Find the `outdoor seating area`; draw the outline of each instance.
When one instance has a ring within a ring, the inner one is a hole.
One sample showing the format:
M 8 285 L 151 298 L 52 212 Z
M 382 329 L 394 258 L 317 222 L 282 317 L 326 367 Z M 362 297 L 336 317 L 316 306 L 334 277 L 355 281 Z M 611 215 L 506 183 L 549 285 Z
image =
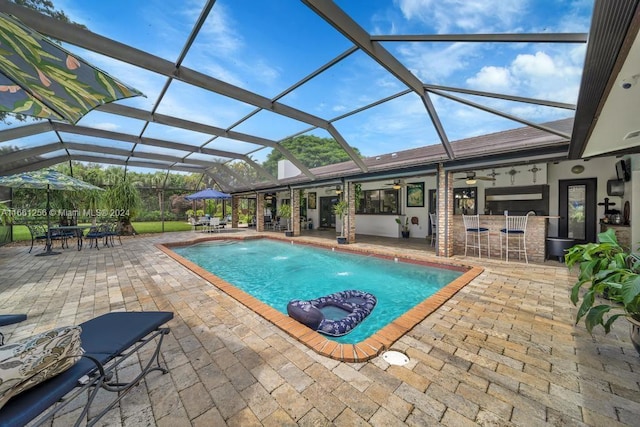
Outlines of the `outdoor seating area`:
M 29 253 L 31 253 L 35 244 L 43 244 L 43 251 L 50 251 L 57 244 L 58 249 L 67 249 L 73 247 L 80 251 L 87 243 L 89 248 L 113 247 L 117 238 L 120 245 L 122 244 L 121 235 L 122 234 L 121 223 L 114 221 L 100 222 L 95 225 L 53 225 L 49 227 L 45 224 L 31 223 L 17 224 L 23 225 L 28 228 L 31 239 L 31 243 Z
M 212 217 L 204 216 L 197 219 L 193 218 L 189 218 L 189 222 L 192 227 L 192 232 L 200 231 L 208 233 L 211 232 L 218 232 L 221 230 L 226 228 L 227 222 L 218 217 Z
M 378 357 L 366 363 L 343 363 L 320 356 L 204 279 L 166 257 L 154 244 L 203 237 L 189 232 L 137 237 L 109 251 L 66 251 L 59 257 L 34 258 L 28 254 L 28 246 L 0 247 L 0 313 L 28 313 L 26 321 L 0 327 L 9 343 L 55 327 L 81 323 L 113 311 L 169 311 L 175 313 L 159 353 L 160 363 L 170 369 L 166 375 L 153 372 L 101 418 L 101 424 L 113 426 L 138 425 L 409 425 L 413 424 L 450 425 L 547 425 L 551 424 L 602 425 L 634 425 L 640 410 L 636 353 L 624 324 L 616 324 L 608 336 L 597 330 L 592 338 L 582 324 L 574 326 L 575 309 L 566 295 L 576 276 L 558 262 L 521 264 L 482 258 L 483 273 L 400 339 L 390 348 L 406 355 L 410 363 L 397 367 Z M 429 260 L 429 254 L 402 246 L 405 239 L 369 239 L 360 235 L 354 247 Z M 54 417 L 54 425 L 73 425 L 83 406 L 70 405 Z M 132 357 L 115 372 L 142 370 L 140 363 Z M 473 263 L 477 256 L 453 257 L 460 262 Z M 302 242 L 315 242 L 315 237 L 299 237 Z M 104 264 L 106 269 L 84 268 Z M 100 395 L 92 405 L 102 405 Z M 30 269 L 22 268 L 29 259 Z M 246 229 L 242 233 L 257 234 Z
M 494 4 L 483 0 L 361 2 L 310 0 L 295 2 L 105 2 L 0 0 L 0 427 L 419 426 L 471 427 L 640 426 L 640 0 L 530 1 Z

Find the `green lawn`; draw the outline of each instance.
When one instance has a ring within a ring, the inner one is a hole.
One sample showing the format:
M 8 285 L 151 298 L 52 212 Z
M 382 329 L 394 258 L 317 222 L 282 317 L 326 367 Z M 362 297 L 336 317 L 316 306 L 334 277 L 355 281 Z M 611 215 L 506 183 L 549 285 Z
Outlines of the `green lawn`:
M 157 233 L 162 232 L 162 223 L 158 221 L 156 222 L 133 222 L 134 228 L 138 234 Z M 166 221 L 164 224 L 164 232 L 187 231 L 191 230 L 191 225 L 185 221 Z M 30 241 L 31 237 L 27 227 L 23 225 L 17 225 L 13 227 L 13 241 Z

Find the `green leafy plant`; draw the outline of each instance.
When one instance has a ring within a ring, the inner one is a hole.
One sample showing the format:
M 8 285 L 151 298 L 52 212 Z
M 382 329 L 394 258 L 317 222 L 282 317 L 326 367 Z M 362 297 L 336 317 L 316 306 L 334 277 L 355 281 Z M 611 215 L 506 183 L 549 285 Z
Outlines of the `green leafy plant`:
M 409 220 L 408 215 L 405 219 L 404 225 L 402 222 L 402 218 L 400 217 L 399 217 L 395 219 L 396 223 L 400 225 L 403 232 L 408 232 L 409 230 Z
M 6 200 L 8 201 L 0 201 L 0 224 L 5 225 L 9 225 L 13 223 L 13 217 L 11 213 L 11 211 L 6 205 L 10 201 Z
M 287 225 L 287 230 L 290 230 L 291 215 L 292 209 L 291 211 L 291 206 L 288 204 L 283 204 L 279 206 L 278 214 L 280 218 L 285 220 Z
M 620 317 L 629 317 L 640 322 L 640 261 L 626 252 L 617 242 L 614 230 L 610 229 L 598 235 L 599 243 L 591 243 L 576 245 L 568 250 L 564 260 L 570 269 L 575 265 L 579 265 L 579 273 L 578 278 L 571 290 L 571 302 L 577 306 L 580 299 L 581 290 L 584 285 L 589 285 L 582 298 L 576 317 L 576 324 L 584 317 L 586 329 L 591 333 L 595 326 L 602 325 L 606 334 L 610 332 L 612 324 Z M 596 305 L 596 296 L 606 295 L 610 303 Z
M 340 237 L 343 238 L 345 237 L 346 221 L 346 217 L 348 214 L 348 203 L 344 200 L 339 200 L 333 207 L 333 211 L 335 215 L 341 219 L 342 224 Z
M 111 187 L 105 192 L 103 200 L 107 208 L 106 212 L 110 218 L 102 218 L 99 220 L 117 219 L 122 225 L 123 234 L 128 235 L 136 234 L 131 223 L 131 219 L 136 217 L 141 201 L 138 189 L 134 186 L 132 181 L 125 177 Z

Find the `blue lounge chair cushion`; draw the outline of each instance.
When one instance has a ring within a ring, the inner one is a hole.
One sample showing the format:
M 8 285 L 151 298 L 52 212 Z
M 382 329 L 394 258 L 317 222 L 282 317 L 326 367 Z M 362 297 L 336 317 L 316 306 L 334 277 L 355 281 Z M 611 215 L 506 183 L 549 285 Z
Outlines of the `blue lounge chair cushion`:
M 82 343 L 83 347 L 88 354 L 93 353 L 109 353 L 120 352 L 138 342 L 156 328 L 172 319 L 174 313 L 168 312 L 112 312 L 95 318 L 81 324 L 82 330 Z
M 0 326 L 4 326 L 12 324 L 21 322 L 27 319 L 27 315 L 25 314 L 8 314 L 6 315 L 0 315 Z
M 472 232 L 484 232 L 489 231 L 489 229 L 484 227 L 481 227 L 477 228 L 467 228 L 467 231 Z
M 24 426 L 30 421 L 58 401 L 60 397 L 65 395 L 74 389 L 78 383 L 78 379 L 87 374 L 92 372 L 96 367 L 95 363 L 86 358 L 81 358 L 81 360 L 62 373 L 42 383 L 38 386 L 25 391 L 16 397 L 11 399 L 7 403 L 0 411 L 0 426 L 4 427 L 15 426 Z M 104 361 L 108 360 L 109 354 L 102 355 L 92 354 L 93 358 L 97 356 Z

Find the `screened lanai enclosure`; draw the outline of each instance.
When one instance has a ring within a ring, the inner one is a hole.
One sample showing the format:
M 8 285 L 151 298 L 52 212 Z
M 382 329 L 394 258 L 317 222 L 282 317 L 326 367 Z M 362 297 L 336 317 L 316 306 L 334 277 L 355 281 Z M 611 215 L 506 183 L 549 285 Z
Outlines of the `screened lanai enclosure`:
M 3 148 L 2 173 L 43 167 L 71 159 L 146 168 L 203 173 L 213 177 L 225 192 L 241 191 L 280 184 L 276 174 L 262 165 L 273 151 L 296 166 L 305 181 L 319 178 L 284 142 L 305 134 L 329 139 L 343 152 L 352 173 L 366 173 L 373 167 L 364 160 L 420 147 L 430 147 L 430 162 L 459 160 L 490 154 L 489 150 L 457 150 L 456 140 L 527 125 L 558 140 L 558 151 L 565 151 L 572 132 L 559 131 L 544 123 L 574 117 L 594 5 L 589 2 L 545 14 L 543 2 L 513 4 L 498 13 L 488 4 L 471 1 L 467 7 L 451 8 L 449 3 L 375 2 L 365 9 L 350 2 L 306 1 L 284 3 L 208 1 L 177 8 L 166 5 L 132 5 L 141 24 L 148 26 L 145 40 L 135 39 L 122 14 L 103 4 L 101 12 L 110 19 L 83 14 L 82 3 L 72 5 L 71 18 L 85 16 L 85 30 L 6 1 L 0 3 L 2 10 L 129 82 L 147 95 L 100 106 L 74 126 L 53 121 L 23 122 L 11 120 L 2 132 Z M 608 25 L 624 25 L 635 5 L 628 1 L 627 9 L 609 10 L 596 3 L 596 12 L 619 20 Z
M 637 1 L 510 2 L 497 8 L 493 2 L 372 1 L 364 8 L 359 2 L 311 0 L 279 2 L 202 0 L 179 4 L 167 2 L 132 2 L 124 14 L 116 3 L 65 2 L 62 7 L 73 23 L 65 22 L 5 0 L 0 0 L 1 10 L 144 93 L 140 96 L 100 105 L 73 125 L 54 120 L 20 120 L 6 114 L 0 129 L 0 173 L 4 175 L 75 161 L 119 166 L 132 170 L 202 175 L 200 182 L 234 194 L 254 194 L 294 185 L 319 185 L 340 178 L 394 177 L 414 171 L 434 172 L 437 164 L 458 172 L 482 165 L 502 165 L 599 155 L 586 149 L 596 114 L 611 89 L 612 73 L 629 50 L 637 30 Z M 286 159 L 296 172 L 278 176 L 277 161 Z M 616 150 L 633 152 L 638 142 L 624 141 Z M 508 139 L 491 138 L 508 129 L 520 129 Z M 144 28 L 143 32 L 129 31 L 132 25 Z

